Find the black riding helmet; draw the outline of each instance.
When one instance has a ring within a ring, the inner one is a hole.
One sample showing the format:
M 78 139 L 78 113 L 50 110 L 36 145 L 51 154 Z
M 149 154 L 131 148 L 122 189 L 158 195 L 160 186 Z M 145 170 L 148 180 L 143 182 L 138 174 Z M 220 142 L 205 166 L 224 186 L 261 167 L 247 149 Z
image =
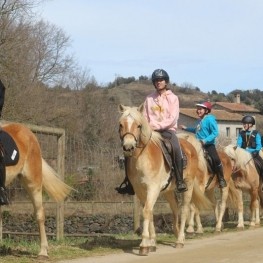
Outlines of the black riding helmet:
M 153 84 L 155 80 L 159 79 L 163 79 L 167 82 L 165 83 L 169 83 L 169 76 L 167 72 L 165 70 L 161 69 L 156 69 L 152 74 L 152 82 Z
M 255 121 L 254 117 L 253 117 L 249 115 L 245 116 L 242 118 L 242 123 L 255 125 Z

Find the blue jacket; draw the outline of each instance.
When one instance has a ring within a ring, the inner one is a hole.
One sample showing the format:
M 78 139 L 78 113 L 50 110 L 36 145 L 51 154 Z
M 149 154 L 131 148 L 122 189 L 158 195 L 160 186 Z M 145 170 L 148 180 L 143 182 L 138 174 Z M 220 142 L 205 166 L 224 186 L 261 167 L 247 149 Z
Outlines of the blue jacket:
M 198 140 L 202 140 L 204 143 L 205 144 L 215 144 L 216 139 L 218 136 L 219 135 L 217 122 L 214 115 L 210 114 L 206 115 L 205 114 L 204 118 L 199 120 L 197 126 L 195 127 L 187 127 L 185 130 L 189 132 L 195 133 L 195 135 Z

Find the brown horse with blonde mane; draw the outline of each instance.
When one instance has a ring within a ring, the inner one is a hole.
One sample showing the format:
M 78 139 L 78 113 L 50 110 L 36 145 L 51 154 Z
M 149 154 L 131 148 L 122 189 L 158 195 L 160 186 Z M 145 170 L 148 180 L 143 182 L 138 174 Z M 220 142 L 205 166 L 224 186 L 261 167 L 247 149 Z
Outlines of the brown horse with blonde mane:
M 174 177 L 170 175 L 171 169 L 165 159 L 162 150 L 162 139 L 159 133 L 152 130 L 146 119 L 142 114 L 143 108 L 143 104 L 139 107 L 130 107 L 119 104 L 119 110 L 122 115 L 119 120 L 119 133 L 124 155 L 128 158 L 127 167 L 127 175 L 134 189 L 136 195 L 139 199 L 143 207 L 143 225 L 142 240 L 140 244 L 140 255 L 146 255 L 151 251 L 156 250 L 156 236 L 153 219 L 153 208 L 161 192 L 169 204 L 173 214 L 173 227 L 174 233 L 177 238 L 176 247 L 183 247 L 185 239 L 185 235 L 184 230 L 190 207 L 190 202 L 192 202 L 200 209 L 208 209 L 211 205 L 209 200 L 202 193 L 197 183 L 196 178 L 201 176 L 201 172 L 198 167 L 198 158 L 197 153 L 193 146 L 184 139 L 180 139 L 180 144 L 183 151 L 187 157 L 187 164 L 183 174 L 188 190 L 182 194 L 183 199 L 181 208 L 180 219 L 180 228 L 178 223 L 179 212 L 178 203 L 174 193 L 175 187 Z
M 198 177 L 198 181 L 201 189 L 214 205 L 214 210 L 216 218 L 216 222 L 215 231 L 218 232 L 222 231 L 223 227 L 223 218 L 227 204 L 234 208 L 238 208 L 238 204 L 240 203 L 240 197 L 232 179 L 232 167 L 231 160 L 224 151 L 218 150 L 218 152 L 223 168 L 224 178 L 227 184 L 227 186 L 223 188 L 219 188 L 220 192 L 219 201 L 215 197 L 215 190 L 219 187 L 217 176 L 208 168 L 208 164 L 200 141 L 196 139 L 195 135 L 191 133 L 184 132 L 178 134 L 178 138 L 183 138 L 190 142 L 196 150 L 198 154 L 198 164 L 199 168 L 202 172 L 200 177 Z M 191 209 L 191 213 L 189 219 L 187 231 L 189 233 L 195 232 L 194 227 L 196 220 L 196 233 L 203 233 L 203 228 L 198 210 L 192 204 Z
M 19 158 L 16 164 L 6 167 L 6 185 L 10 184 L 15 178 L 18 178 L 29 195 L 33 205 L 35 214 L 39 229 L 40 239 L 40 247 L 39 258 L 48 258 L 48 244 L 45 229 L 45 216 L 42 197 L 42 191 L 43 189 L 57 202 L 63 201 L 65 197 L 69 194 L 72 189 L 58 178 L 57 174 L 47 163 L 42 157 L 39 143 L 32 131 L 23 125 L 14 123 L 10 123 L 2 125 L 2 129 L 12 137 L 16 144 L 19 154 Z
M 224 149 L 227 155 L 231 158 L 233 167 L 233 174 L 232 176 L 236 187 L 239 193 L 240 197 L 238 216 L 238 228 L 244 229 L 243 201 L 243 192 L 250 194 L 250 221 L 249 226 L 252 227 L 260 226 L 260 205 L 263 209 L 262 177 L 261 179 L 259 175 L 255 166 L 255 164 L 251 154 L 244 149 L 233 145 L 227 145 Z M 261 157 L 262 155 L 262 151 L 260 151 Z

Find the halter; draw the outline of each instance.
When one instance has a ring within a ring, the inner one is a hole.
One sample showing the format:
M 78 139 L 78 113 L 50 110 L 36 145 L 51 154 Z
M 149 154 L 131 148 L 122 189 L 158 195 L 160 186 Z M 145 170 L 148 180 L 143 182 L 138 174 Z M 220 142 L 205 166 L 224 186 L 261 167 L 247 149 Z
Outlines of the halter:
M 125 136 L 127 135 L 131 135 L 133 136 L 136 143 L 136 145 L 135 143 L 136 148 L 144 148 L 148 143 L 151 139 L 152 135 L 152 131 L 149 138 L 149 139 L 146 143 L 142 143 L 143 145 L 144 146 L 139 146 L 139 143 L 140 141 L 143 142 L 137 138 L 134 134 L 130 132 L 127 132 L 122 135 L 124 136 L 121 136 L 121 142 L 123 142 Z M 141 126 L 140 129 L 141 131 Z

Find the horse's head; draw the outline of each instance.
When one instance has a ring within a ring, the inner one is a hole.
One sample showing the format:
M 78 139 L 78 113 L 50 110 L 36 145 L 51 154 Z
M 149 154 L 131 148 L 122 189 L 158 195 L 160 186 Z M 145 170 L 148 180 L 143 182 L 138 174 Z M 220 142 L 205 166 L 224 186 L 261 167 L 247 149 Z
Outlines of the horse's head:
M 136 148 L 143 148 L 147 143 L 150 137 L 150 133 L 151 129 L 142 114 L 143 108 L 143 104 L 139 107 L 132 107 L 121 105 L 119 105 L 119 112 L 122 114 L 119 120 L 119 133 L 124 154 L 124 156 L 129 157 L 133 154 Z

